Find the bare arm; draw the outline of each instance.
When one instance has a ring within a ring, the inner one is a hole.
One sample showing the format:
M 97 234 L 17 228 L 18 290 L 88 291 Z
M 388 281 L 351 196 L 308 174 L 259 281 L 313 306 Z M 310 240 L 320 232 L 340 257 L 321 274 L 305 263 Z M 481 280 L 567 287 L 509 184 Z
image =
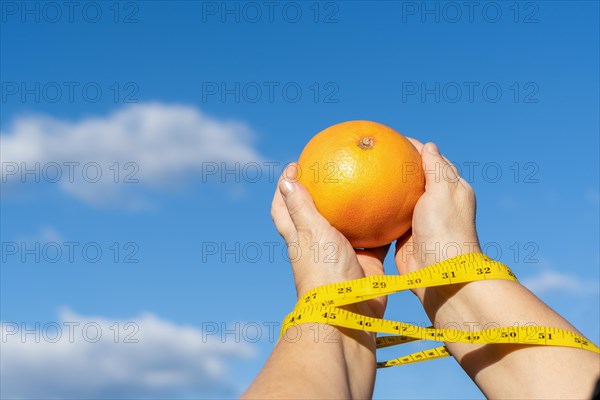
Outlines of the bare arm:
M 488 398 L 548 399 L 555 398 L 589 399 L 600 372 L 600 357 L 594 353 L 573 348 L 498 344 L 482 345 L 447 343 L 447 348 Z M 451 163 L 442 156 L 433 144 L 422 145 L 414 140 L 415 145 L 421 151 L 425 169 L 432 172 L 426 176 L 426 191 L 415 208 L 412 233 L 397 244 L 396 263 L 401 274 L 413 271 L 442 260 L 441 252 L 431 253 L 428 249 L 441 248 L 452 243 L 452 249 L 459 249 L 456 254 L 443 254 L 449 257 L 467 252 L 480 251 L 475 225 L 475 196 L 469 184 L 461 179 Z M 465 284 L 414 290 L 432 322 L 437 326 L 459 325 L 463 329 L 481 330 L 487 328 L 531 324 L 560 328 L 578 332 L 574 327 L 518 282 L 491 280 Z
M 242 397 L 247 398 L 371 398 L 373 391 L 376 367 L 375 354 L 375 337 L 372 333 L 344 329 L 327 325 L 310 323 L 292 328 L 279 340 L 264 367 Z M 288 243 L 296 243 L 295 249 L 300 248 L 300 255 L 290 256 L 297 292 L 299 297 L 314 287 L 330 283 L 356 279 L 366 276 L 383 274 L 383 263 L 388 247 L 355 252 L 350 243 L 319 214 L 307 191 L 298 183 L 288 184 L 280 178 L 279 188 L 275 194 L 272 207 L 272 216 L 278 230 Z M 355 313 L 382 318 L 386 303 L 384 297 L 344 307 Z M 313 246 L 318 245 L 320 249 L 335 243 L 337 250 L 334 262 L 314 259 Z M 291 168 L 281 176 L 292 176 L 296 168 Z
M 600 372 L 600 358 L 596 353 L 574 348 L 499 344 L 475 345 L 456 343 L 446 343 L 447 347 L 451 353 L 488 398 L 543 399 L 590 399 L 594 386 Z M 491 281 L 472 282 L 459 288 L 427 288 L 420 297 L 431 320 L 442 326 L 449 323 L 457 323 L 466 330 L 469 325 L 477 331 L 485 327 L 522 326 L 529 324 L 559 328 L 577 332 L 576 328 L 555 312 L 527 289 L 515 281 Z
M 371 398 L 375 377 L 375 343 L 373 335 L 369 335 L 363 343 L 333 327 L 320 324 L 303 324 L 288 332 L 287 339 L 283 338 L 278 342 L 264 367 L 242 398 L 304 398 L 308 399 L 325 398 Z

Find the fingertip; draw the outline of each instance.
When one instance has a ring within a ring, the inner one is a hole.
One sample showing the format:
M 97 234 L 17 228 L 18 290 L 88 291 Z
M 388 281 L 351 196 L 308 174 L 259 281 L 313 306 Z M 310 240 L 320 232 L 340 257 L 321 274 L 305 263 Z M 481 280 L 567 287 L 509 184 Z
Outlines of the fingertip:
M 432 142 L 429 142 L 424 145 L 424 149 L 428 152 L 427 153 L 435 155 L 440 155 L 440 154 L 439 150 L 436 144 Z
M 298 177 L 298 172 L 299 166 L 297 162 L 290 162 L 284 169 L 282 172 L 280 179 L 285 181 L 289 181 L 293 182 L 297 181 Z
M 278 186 L 279 190 L 283 197 L 285 199 L 289 193 L 293 192 L 296 188 L 296 183 L 287 179 L 281 179 Z
M 313 225 L 321 218 L 322 218 L 318 212 L 310 194 L 306 188 L 299 182 L 294 180 L 289 180 L 284 178 L 279 182 L 278 187 L 280 193 L 284 204 L 287 209 L 288 213 L 297 229 L 301 227 L 309 227 Z

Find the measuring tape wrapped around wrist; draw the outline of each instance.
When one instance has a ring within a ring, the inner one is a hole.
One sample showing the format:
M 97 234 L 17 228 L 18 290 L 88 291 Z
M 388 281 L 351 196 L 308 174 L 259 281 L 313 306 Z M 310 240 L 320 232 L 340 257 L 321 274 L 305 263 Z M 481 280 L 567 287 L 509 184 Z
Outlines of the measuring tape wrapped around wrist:
M 452 258 L 402 276 L 372 276 L 350 281 L 326 285 L 312 289 L 300 298 L 293 312 L 286 316 L 282 324 L 281 335 L 294 326 L 306 323 L 319 323 L 358 330 L 391 334 L 392 336 L 377 337 L 377 349 L 420 340 L 477 344 L 501 343 L 558 346 L 579 348 L 592 351 L 600 354 L 600 349 L 585 337 L 566 330 L 548 327 L 532 326 L 521 326 L 489 329 L 480 331 L 467 331 L 448 329 L 425 328 L 400 322 L 369 317 L 348 311 L 339 307 L 411 289 L 495 279 L 518 281 L 508 266 L 493 260 L 481 253 L 469 253 Z M 381 368 L 445 357 L 449 355 L 445 345 L 376 364 Z

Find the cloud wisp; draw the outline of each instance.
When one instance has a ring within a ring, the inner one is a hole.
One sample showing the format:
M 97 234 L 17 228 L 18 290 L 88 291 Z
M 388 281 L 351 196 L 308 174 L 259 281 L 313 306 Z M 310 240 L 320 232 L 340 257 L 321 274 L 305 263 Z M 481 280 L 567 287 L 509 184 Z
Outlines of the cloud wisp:
M 262 158 L 252 144 L 255 135 L 246 123 L 220 120 L 209 116 L 192 106 L 143 103 L 125 107 L 102 117 L 95 116 L 87 117 L 75 122 L 60 119 L 45 115 L 29 115 L 16 118 L 6 131 L 1 132 L 0 141 L 2 164 L 2 183 L 39 181 L 56 183 L 66 192 L 88 203 L 97 204 L 126 203 L 131 206 L 141 205 L 142 200 L 134 195 L 141 188 L 158 188 L 179 184 L 200 173 L 207 163 L 241 163 L 260 162 Z
M 228 364 L 252 358 L 256 350 L 251 344 L 213 340 L 197 328 L 179 325 L 150 314 L 145 314 L 128 321 L 117 321 L 102 317 L 86 317 L 64 309 L 60 314 L 59 321 L 37 325 L 31 324 L 22 327 L 20 323 L 2 321 L 1 398 L 124 398 L 227 397 L 235 396 L 238 389 L 228 375 Z
M 537 294 L 555 292 L 559 292 L 579 295 L 596 294 L 599 292 L 599 282 L 587 281 L 574 275 L 546 269 L 534 276 L 524 278 L 521 283 L 533 292 Z

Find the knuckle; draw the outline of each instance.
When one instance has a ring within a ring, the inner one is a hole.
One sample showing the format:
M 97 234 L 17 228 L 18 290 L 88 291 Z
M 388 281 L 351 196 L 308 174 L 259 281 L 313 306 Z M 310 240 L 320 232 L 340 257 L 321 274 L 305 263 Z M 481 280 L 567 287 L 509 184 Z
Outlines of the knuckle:
M 291 216 L 294 217 L 301 214 L 304 208 L 304 203 L 296 201 L 292 201 L 287 204 L 288 211 Z

